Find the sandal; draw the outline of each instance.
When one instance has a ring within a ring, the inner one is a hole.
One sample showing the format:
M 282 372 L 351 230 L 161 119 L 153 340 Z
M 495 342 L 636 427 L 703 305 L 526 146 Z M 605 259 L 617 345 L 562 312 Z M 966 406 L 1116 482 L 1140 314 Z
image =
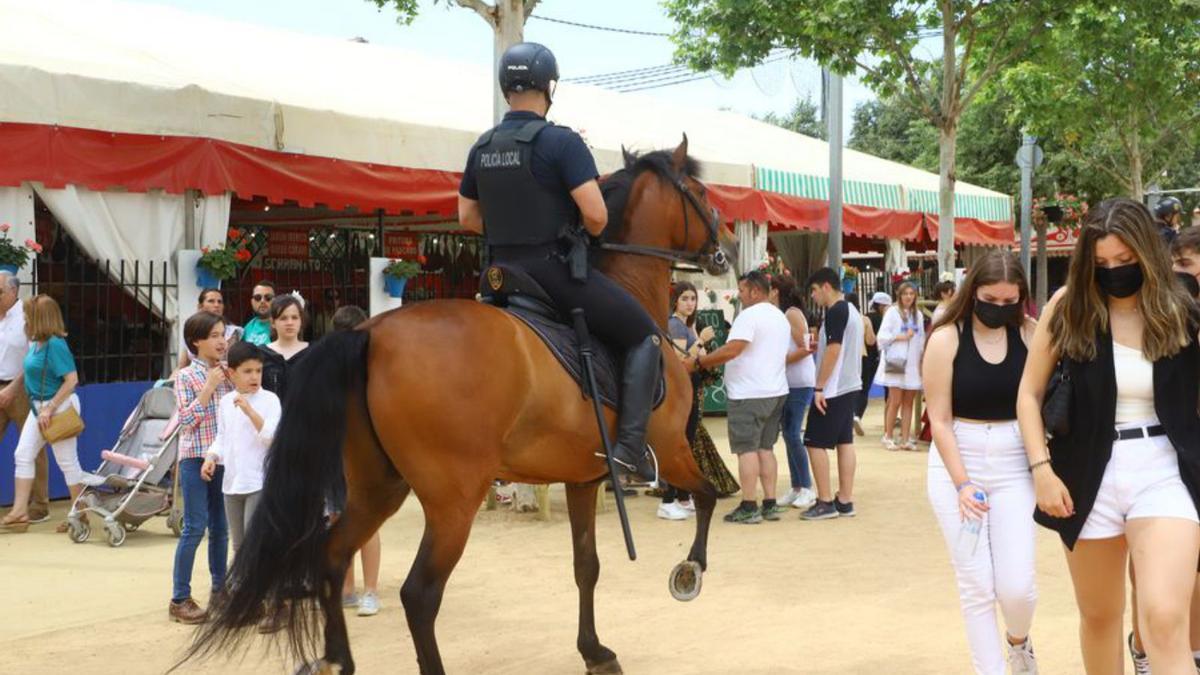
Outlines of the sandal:
M 909 440 L 901 443 L 898 447 L 902 450 L 912 452 L 918 450 L 916 445 L 913 441 Z
M 13 518 L 7 515 L 0 523 L 0 527 L 11 533 L 23 533 L 28 530 L 30 523 L 29 519 L 26 515 L 19 518 Z
M 885 436 L 881 438 L 881 443 L 884 449 L 890 451 L 896 451 L 900 449 L 899 446 L 889 437 Z

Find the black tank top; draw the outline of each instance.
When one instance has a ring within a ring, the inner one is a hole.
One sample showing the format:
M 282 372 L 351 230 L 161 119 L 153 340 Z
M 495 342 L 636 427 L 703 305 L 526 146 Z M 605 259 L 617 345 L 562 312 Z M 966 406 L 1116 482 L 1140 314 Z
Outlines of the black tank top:
M 978 420 L 996 421 L 1016 419 L 1016 401 L 1018 389 L 1028 350 L 1021 337 L 1020 330 L 1011 326 L 1006 327 L 1007 339 L 1007 350 L 1004 360 L 998 364 L 989 363 L 979 354 L 973 334 L 973 320 L 968 319 L 964 324 L 959 337 L 959 344 L 953 363 L 952 392 L 952 416 Z

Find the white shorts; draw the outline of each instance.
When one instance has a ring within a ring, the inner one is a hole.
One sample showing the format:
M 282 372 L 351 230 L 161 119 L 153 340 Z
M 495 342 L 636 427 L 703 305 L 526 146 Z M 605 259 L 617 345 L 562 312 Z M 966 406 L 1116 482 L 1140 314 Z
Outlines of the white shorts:
M 1079 539 L 1106 539 L 1124 535 L 1126 521 L 1138 518 L 1177 518 L 1200 523 L 1195 505 L 1180 476 L 1177 452 L 1165 434 L 1153 437 L 1114 442 L 1111 457 L 1105 470 L 1097 498 L 1081 532 Z M 1148 425 L 1147 423 L 1118 425 L 1119 429 Z

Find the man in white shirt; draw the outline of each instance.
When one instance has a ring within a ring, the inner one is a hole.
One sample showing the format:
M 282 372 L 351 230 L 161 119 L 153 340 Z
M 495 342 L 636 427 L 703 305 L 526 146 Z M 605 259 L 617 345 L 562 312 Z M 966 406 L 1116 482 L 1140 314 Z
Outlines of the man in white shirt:
M 786 361 L 791 345 L 791 326 L 783 313 L 769 301 L 770 280 L 763 272 L 753 271 L 739 279 L 739 298 L 743 308 L 731 327 L 726 344 L 712 353 L 688 360 L 693 368 L 706 369 L 728 363 L 723 378 L 728 401 L 727 420 L 731 450 L 738 456 L 739 476 L 743 493 L 741 505 L 725 516 L 726 522 L 752 524 L 767 520 L 779 520 L 784 509 L 776 504 L 777 463 L 772 450 L 780 435 L 782 411 L 789 391 L 786 373 Z M 760 511 L 755 498 L 759 481 L 763 488 L 763 503 Z
M 864 323 L 857 309 L 844 298 L 838 273 L 827 267 L 816 271 L 809 279 L 811 298 L 826 310 L 818 341 L 816 388 L 806 427 L 805 444 L 809 451 L 811 468 L 818 492 L 817 502 L 801 516 L 806 520 L 820 520 L 855 516 L 852 494 L 856 464 L 853 423 L 858 394 L 862 387 L 861 367 L 864 348 Z M 829 459 L 826 452 L 837 448 L 839 493 L 832 493 Z
M 0 437 L 5 433 L 10 423 L 14 425 L 19 433 L 29 414 L 29 401 L 24 385 L 24 360 L 30 346 L 25 331 L 23 304 L 19 297 L 20 283 L 16 277 L 6 272 L 0 272 Z M 28 510 L 30 523 L 40 523 L 49 519 L 48 464 L 47 455 L 44 448 L 38 452 L 35 464 L 35 477 Z

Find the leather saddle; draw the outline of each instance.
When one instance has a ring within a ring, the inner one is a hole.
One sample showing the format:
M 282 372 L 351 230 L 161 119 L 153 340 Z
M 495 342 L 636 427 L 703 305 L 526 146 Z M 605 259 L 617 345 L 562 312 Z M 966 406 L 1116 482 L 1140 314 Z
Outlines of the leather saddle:
M 480 300 L 508 312 L 535 332 L 581 389 L 586 392 L 585 376 L 581 351 L 575 331 L 540 284 L 520 268 L 503 264 L 493 264 L 481 274 Z M 620 390 L 619 386 L 623 360 L 620 355 L 598 340 L 593 340 L 593 362 L 599 398 L 605 405 L 616 408 Z M 665 398 L 665 380 L 661 377 L 655 392 L 653 407 L 657 408 Z

